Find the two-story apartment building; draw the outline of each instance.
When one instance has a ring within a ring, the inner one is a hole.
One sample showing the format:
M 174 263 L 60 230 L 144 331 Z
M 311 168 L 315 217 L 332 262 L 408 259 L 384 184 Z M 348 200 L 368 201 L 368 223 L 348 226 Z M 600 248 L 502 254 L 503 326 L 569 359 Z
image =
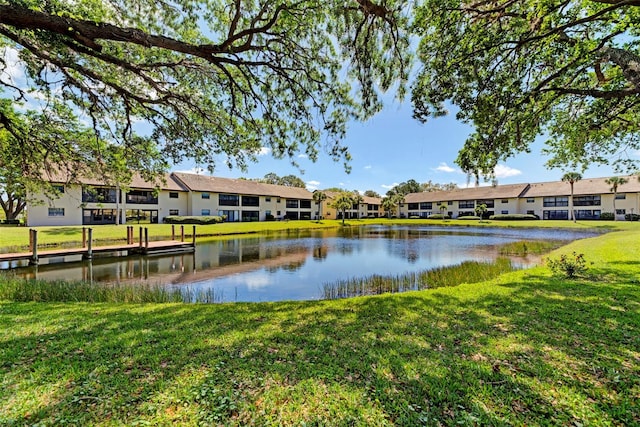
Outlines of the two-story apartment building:
M 362 202 L 357 204 L 354 203 L 351 208 L 345 211 L 345 219 L 374 218 L 383 216 L 383 211 L 380 198 L 366 196 L 362 196 Z M 327 199 L 322 202 L 322 217 L 329 219 L 342 219 L 342 212 L 339 212 L 331 206 L 333 204 L 335 197 L 340 193 L 333 191 L 322 191 L 327 195 Z

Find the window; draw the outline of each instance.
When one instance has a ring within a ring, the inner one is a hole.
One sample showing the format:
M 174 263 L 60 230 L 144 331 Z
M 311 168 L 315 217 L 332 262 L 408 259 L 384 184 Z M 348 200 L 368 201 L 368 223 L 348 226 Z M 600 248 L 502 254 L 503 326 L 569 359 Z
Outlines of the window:
M 217 197 L 219 197 L 219 205 L 222 206 L 239 206 L 240 199 L 239 195 L 233 194 L 221 194 Z
M 509 214 L 509 211 L 507 210 L 503 210 L 502 209 L 501 214 L 506 214 L 504 215 Z
M 421 202 L 420 205 L 420 209 L 423 210 L 432 209 L 432 202 Z
M 564 207 L 568 206 L 568 197 L 564 196 L 562 197 L 544 197 L 543 202 L 543 206 L 546 207 Z
M 473 201 L 460 201 L 458 202 L 460 210 L 461 209 L 473 209 L 475 206 L 475 202 Z
M 58 185 L 54 184 L 53 186 L 52 184 L 52 189 L 56 192 L 60 194 L 63 194 L 65 191 L 65 189 L 64 185 Z
M 65 214 L 65 209 L 63 208 L 54 208 L 50 207 L 49 209 L 48 207 L 48 216 L 64 216 Z
M 510 202 L 509 201 L 508 199 L 502 199 L 501 202 L 502 204 L 506 204 Z
M 271 202 L 271 197 L 265 197 L 265 202 Z
M 242 211 L 241 216 L 241 221 L 244 222 L 255 222 L 259 221 L 259 211 Z
M 526 214 L 529 215 L 535 215 L 535 211 L 533 210 L 527 210 Z
M 547 220 L 548 219 L 566 220 L 569 218 L 568 214 L 568 210 L 556 210 L 548 211 L 550 210 L 547 210 L 543 211 L 543 219 Z
M 370 211 L 375 211 L 379 210 L 379 205 L 372 204 L 368 204 L 367 206 L 367 210 Z
M 250 206 L 255 207 L 259 206 L 259 197 L 257 196 L 242 196 L 242 205 L 245 206 Z
M 419 208 L 419 203 L 408 203 L 408 209 L 411 210 L 418 210 Z
M 494 208 L 495 201 L 492 199 L 485 199 L 483 200 L 477 200 L 476 203 L 478 205 L 485 204 L 487 208 Z
M 601 196 L 599 195 L 594 195 L 592 196 L 575 196 L 573 200 L 574 202 L 574 206 L 600 206 L 601 204 Z
M 600 217 L 601 211 L 599 210 L 577 210 L 575 211 L 576 215 L 576 219 L 599 219 Z
M 286 200 L 286 208 L 298 208 L 299 205 L 298 200 Z
M 279 198 L 277 198 L 276 202 L 279 203 L 281 202 L 281 199 Z
M 531 198 L 527 198 L 526 201 L 526 203 L 534 203 L 535 201 L 535 199 Z
M 453 205 L 453 201 L 449 201 L 446 203 L 450 206 Z
M 311 201 L 309 200 L 300 200 L 300 208 L 310 209 L 311 207 Z
M 115 188 L 95 187 L 83 187 L 82 194 L 82 202 L 107 203 L 116 203 L 116 192 Z
M 172 216 L 178 216 L 179 214 L 179 210 L 177 209 L 170 209 L 169 211 L 169 215 Z
M 170 192 L 169 194 L 169 198 L 178 199 L 179 197 L 179 193 L 177 192 Z
M 209 216 L 210 214 L 210 209 L 202 209 L 201 212 L 201 216 Z
M 619 215 L 624 215 L 626 214 L 626 210 L 624 209 L 616 209 L 616 214 Z
M 126 202 L 133 204 L 158 204 L 158 199 L 157 195 L 155 195 L 153 191 L 139 190 L 130 190 L 126 195 Z
M 206 200 L 210 199 L 210 193 L 206 192 L 202 193 L 201 194 L 201 198 L 204 199 L 208 199 Z
M 616 194 L 615 199 L 618 200 L 622 200 L 626 199 L 626 194 L 624 193 L 620 194 Z

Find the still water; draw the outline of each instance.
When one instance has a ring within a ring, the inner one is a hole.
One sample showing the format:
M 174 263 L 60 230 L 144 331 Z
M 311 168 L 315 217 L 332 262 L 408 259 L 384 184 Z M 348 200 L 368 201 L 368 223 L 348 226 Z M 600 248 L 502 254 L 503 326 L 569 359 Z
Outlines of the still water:
M 367 276 L 372 274 L 393 275 L 451 265 L 467 260 L 487 261 L 497 258 L 497 247 L 505 243 L 523 240 L 573 240 L 594 235 L 583 231 L 457 227 L 409 226 L 365 226 L 341 230 L 302 231 L 211 241 L 198 241 L 196 253 L 158 256 L 135 256 L 123 258 L 100 258 L 89 261 L 54 260 L 36 267 L 14 265 L 14 272 L 17 276 L 47 280 L 78 280 L 106 283 L 147 283 L 186 288 L 196 292 L 211 288 L 220 302 L 246 301 L 310 300 L 322 298 L 323 284 L 343 279 Z M 528 258 L 514 258 L 515 263 L 523 267 L 539 261 L 538 257 Z

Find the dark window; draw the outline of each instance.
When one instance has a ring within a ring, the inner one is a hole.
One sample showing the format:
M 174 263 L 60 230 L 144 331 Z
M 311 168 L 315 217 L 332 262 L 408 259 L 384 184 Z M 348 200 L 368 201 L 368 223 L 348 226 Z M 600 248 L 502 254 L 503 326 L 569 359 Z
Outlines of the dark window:
M 568 210 L 556 210 L 548 211 L 550 210 L 546 210 L 544 211 L 543 212 L 543 219 L 549 219 L 566 220 L 569 218 L 568 214 Z
M 487 208 L 494 208 L 495 201 L 493 200 L 495 199 L 485 199 L 483 200 L 477 200 L 476 203 L 477 205 L 484 204 L 485 204 Z
M 158 199 L 157 195 L 155 195 L 153 191 L 139 190 L 130 190 L 126 195 L 126 202 L 133 204 L 158 204 Z
M 298 220 L 299 218 L 299 213 L 295 211 L 286 211 L 285 215 L 285 219 L 294 220 Z
M 210 199 L 210 193 L 206 192 L 202 193 L 201 194 L 201 198 L 204 199 Z
M 600 219 L 601 210 L 577 210 L 575 211 L 576 217 L 576 219 Z
M 624 215 L 626 212 L 626 210 L 624 209 L 616 209 L 616 214 L 619 215 Z
M 239 206 L 239 195 L 229 194 L 219 194 L 219 205 L 222 206 Z
M 446 203 L 450 206 L 453 205 L 453 201 L 449 201 Z
M 242 196 L 242 206 L 251 206 L 255 207 L 259 206 L 259 197 L 255 196 Z
M 210 209 L 202 209 L 201 212 L 201 216 L 209 216 L 210 214 Z
M 245 222 L 259 221 L 259 211 L 242 211 L 241 214 L 241 219 L 244 223 Z
M 536 200 L 532 198 L 528 198 L 527 200 L 526 198 L 526 203 L 534 203 L 535 201 Z
M 475 202 L 473 201 L 460 201 L 458 202 L 460 210 L 461 209 L 473 209 L 475 206 Z
M 270 202 L 271 201 L 271 197 L 265 197 L 265 202 Z
M 299 204 L 299 201 L 297 200 L 286 200 L 286 208 L 298 208 Z M 297 220 L 297 216 L 296 214 L 296 218 Z
M 528 210 L 526 213 L 529 215 L 535 215 L 535 211 L 533 210 Z
M 63 208 L 57 208 L 49 207 L 48 210 L 48 216 L 64 216 L 65 214 L 65 209 Z
M 175 198 L 175 199 L 179 198 L 179 193 L 177 192 L 170 192 L 169 194 L 169 198 Z
M 432 202 L 421 202 L 420 205 L 420 209 L 423 210 L 432 209 Z
M 300 200 L 300 208 L 304 208 L 309 209 L 311 208 L 311 201 L 309 200 Z
M 509 202 L 509 200 L 507 199 L 503 199 L 502 198 L 501 203 L 505 204 Z
M 367 209 L 369 211 L 375 211 L 379 210 L 379 205 L 372 204 L 368 204 Z
M 615 199 L 618 200 L 622 200 L 626 199 L 626 194 L 624 193 L 620 194 L 616 194 Z
M 578 196 L 574 197 L 573 202 L 574 200 L 574 206 L 600 206 L 601 204 L 601 196 L 599 195 L 595 195 L 591 196 Z
M 116 203 L 116 191 L 114 188 L 96 187 L 83 187 L 82 200 L 84 202 L 107 203 Z
M 169 211 L 169 215 L 174 216 L 180 215 L 179 214 L 179 210 L 175 209 L 170 209 Z
M 502 209 L 501 214 L 509 214 L 509 211 L 507 210 L 503 210 Z
M 568 206 L 568 197 L 564 196 L 562 197 L 545 197 L 543 200 L 543 206 L 546 207 L 564 207 Z
M 56 192 L 62 194 L 65 192 L 65 188 L 64 185 L 52 185 L 52 189 Z
M 408 209 L 411 210 L 418 210 L 419 208 L 419 203 L 408 203 Z

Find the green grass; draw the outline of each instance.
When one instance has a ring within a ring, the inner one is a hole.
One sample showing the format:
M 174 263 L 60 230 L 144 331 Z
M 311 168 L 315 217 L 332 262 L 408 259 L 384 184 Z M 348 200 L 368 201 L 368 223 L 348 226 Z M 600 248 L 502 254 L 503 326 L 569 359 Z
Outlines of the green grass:
M 576 223 L 568 221 L 472 221 L 405 219 L 380 219 L 347 220 L 346 226 L 355 227 L 365 225 L 381 224 L 386 225 L 423 225 L 475 227 L 523 227 L 596 229 L 605 231 L 618 230 L 640 230 L 640 222 L 610 221 L 580 221 Z M 196 227 L 196 233 L 199 238 L 261 233 L 343 227 L 340 220 L 323 220 L 319 221 L 289 221 L 226 223 L 210 225 L 200 225 Z M 82 234 L 82 226 L 65 226 L 63 227 L 37 227 L 39 246 L 46 247 L 66 246 L 68 247 L 81 246 Z M 0 253 L 29 250 L 29 229 L 25 227 L 3 227 L 0 242 Z M 99 244 L 105 244 L 113 242 L 124 242 L 126 238 L 126 225 L 101 225 L 92 227 L 95 241 Z M 134 226 L 134 236 L 137 241 L 140 226 L 148 228 L 151 241 L 171 238 L 171 224 L 147 224 L 143 225 L 127 224 Z M 192 226 L 186 224 L 185 229 L 186 239 L 191 238 Z M 180 226 L 176 225 L 175 228 L 178 239 L 180 234 Z
M 500 245 L 498 252 L 500 255 L 511 256 L 516 256 L 539 255 L 547 253 L 562 246 L 566 242 L 550 240 L 533 240 L 531 241 L 520 241 L 512 242 Z
M 244 425 L 358 425 L 362 426 L 475 425 L 537 425 L 632 426 L 640 423 L 640 230 L 609 234 L 577 241 L 552 253 L 585 253 L 590 265 L 590 278 L 570 280 L 554 277 L 546 267 L 508 273 L 490 281 L 431 290 L 332 301 L 249 304 L 117 304 L 0 302 L 0 425 Z

